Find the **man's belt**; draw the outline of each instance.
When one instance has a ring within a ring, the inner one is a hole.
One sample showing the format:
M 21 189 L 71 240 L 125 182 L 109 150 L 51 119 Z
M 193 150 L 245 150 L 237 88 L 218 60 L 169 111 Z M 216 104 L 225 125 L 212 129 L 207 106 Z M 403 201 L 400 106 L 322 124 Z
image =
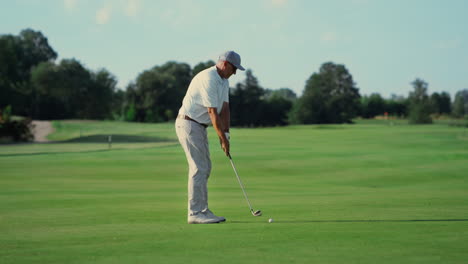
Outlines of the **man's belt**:
M 188 120 L 196 123 L 203 126 L 203 127 L 207 128 L 209 126 L 206 124 L 202 124 L 186 115 L 178 115 L 178 118 Z

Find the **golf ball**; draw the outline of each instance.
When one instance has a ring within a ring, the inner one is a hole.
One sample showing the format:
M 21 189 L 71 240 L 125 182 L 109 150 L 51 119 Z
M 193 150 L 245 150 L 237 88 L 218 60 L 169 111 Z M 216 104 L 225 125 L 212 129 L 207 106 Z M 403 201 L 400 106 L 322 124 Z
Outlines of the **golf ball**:
M 271 218 L 267 221 L 270 223 L 274 222 L 273 221 L 273 219 Z

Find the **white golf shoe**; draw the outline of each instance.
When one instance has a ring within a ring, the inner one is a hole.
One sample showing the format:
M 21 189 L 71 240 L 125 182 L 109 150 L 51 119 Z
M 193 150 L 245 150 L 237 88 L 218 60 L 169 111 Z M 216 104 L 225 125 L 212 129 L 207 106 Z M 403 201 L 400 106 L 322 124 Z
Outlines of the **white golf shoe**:
M 213 212 L 209 209 L 208 209 L 203 212 L 202 213 L 211 218 L 215 218 L 219 219 L 219 222 L 223 222 L 227 220 L 225 218 L 221 216 L 217 216 L 213 214 Z
M 217 217 L 211 217 L 204 213 L 199 213 L 197 214 L 188 216 L 188 224 L 204 224 L 219 223 L 220 221 L 221 220 Z

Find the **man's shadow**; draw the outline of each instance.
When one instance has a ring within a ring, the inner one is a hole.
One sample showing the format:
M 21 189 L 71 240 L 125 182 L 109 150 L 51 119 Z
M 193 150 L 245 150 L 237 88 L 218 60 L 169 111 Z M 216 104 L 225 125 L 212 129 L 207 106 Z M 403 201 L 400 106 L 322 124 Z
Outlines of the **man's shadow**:
M 283 220 L 285 221 L 279 220 L 280 221 L 275 220 L 274 223 L 290 224 L 305 223 L 303 224 L 310 223 L 387 223 L 410 222 L 468 222 L 468 219 L 384 219 L 374 220 L 370 219 L 362 220 L 357 219 L 355 220 L 309 220 L 300 219 L 296 220 Z M 263 221 L 259 222 L 260 221 L 229 221 L 232 223 L 264 223 Z

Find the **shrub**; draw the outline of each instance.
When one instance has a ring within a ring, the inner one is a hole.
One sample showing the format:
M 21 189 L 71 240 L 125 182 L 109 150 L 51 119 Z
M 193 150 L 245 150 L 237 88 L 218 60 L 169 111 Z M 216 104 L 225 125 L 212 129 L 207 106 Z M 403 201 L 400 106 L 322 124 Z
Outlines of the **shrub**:
M 0 109 L 0 142 L 11 142 L 9 141 L 18 142 L 24 142 L 33 141 L 34 137 L 32 132 L 33 128 L 32 121 L 31 119 L 27 118 L 20 120 L 11 120 L 11 107 L 9 106 L 2 111 Z

